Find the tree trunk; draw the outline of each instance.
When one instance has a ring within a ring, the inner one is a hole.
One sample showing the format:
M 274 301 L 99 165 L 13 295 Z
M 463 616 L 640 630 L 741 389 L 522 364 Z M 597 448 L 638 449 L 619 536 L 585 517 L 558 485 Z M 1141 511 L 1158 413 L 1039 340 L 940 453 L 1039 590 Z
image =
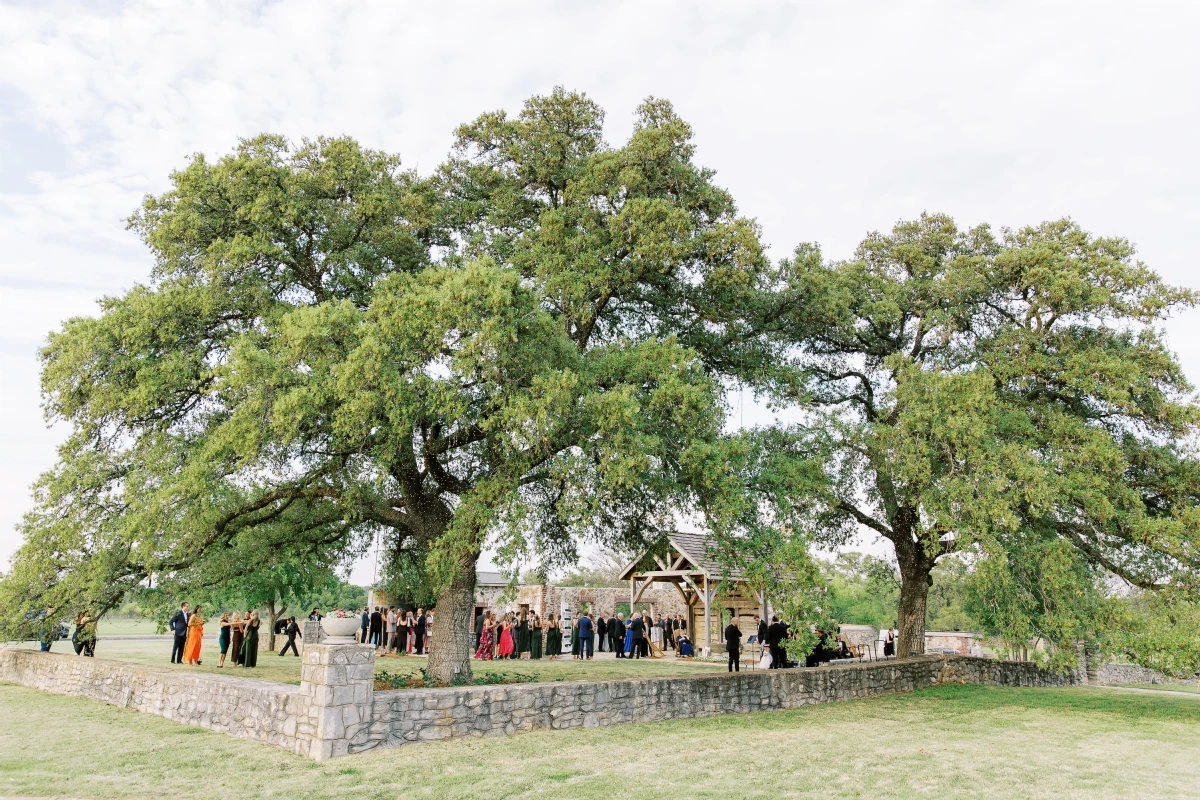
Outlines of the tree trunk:
M 920 554 L 902 554 L 898 552 L 898 559 L 901 575 L 901 586 L 898 615 L 899 634 L 896 644 L 896 658 L 902 658 L 925 654 L 925 644 L 926 606 L 928 591 L 932 583 L 931 566 Z
M 268 649 L 274 651 L 276 643 L 275 634 L 277 620 L 282 614 L 286 612 L 287 605 L 283 605 L 277 611 L 274 601 L 270 601 L 266 603 L 269 619 Z
M 431 678 L 439 684 L 448 684 L 471 681 L 472 638 L 470 630 L 476 580 L 475 568 L 478 557 L 476 553 L 461 558 L 455 579 L 438 593 L 435 609 L 435 621 L 431 634 L 429 655 L 426 669 Z

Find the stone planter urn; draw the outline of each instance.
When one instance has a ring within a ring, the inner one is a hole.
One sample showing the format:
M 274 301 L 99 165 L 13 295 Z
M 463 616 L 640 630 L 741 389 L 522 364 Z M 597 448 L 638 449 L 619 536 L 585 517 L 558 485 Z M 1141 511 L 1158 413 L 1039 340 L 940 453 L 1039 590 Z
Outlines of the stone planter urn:
M 355 617 L 340 618 L 334 617 L 326 617 L 322 619 L 321 626 L 328 638 L 324 640 L 326 644 L 355 644 L 355 634 L 361 626 L 360 619 Z

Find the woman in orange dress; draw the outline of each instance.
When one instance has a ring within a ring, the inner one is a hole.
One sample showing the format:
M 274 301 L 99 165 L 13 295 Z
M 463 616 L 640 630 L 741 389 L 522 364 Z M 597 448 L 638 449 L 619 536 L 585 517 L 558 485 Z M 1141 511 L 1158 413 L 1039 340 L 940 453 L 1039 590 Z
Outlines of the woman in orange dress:
M 189 665 L 196 665 L 200 663 L 201 657 L 201 644 L 203 633 L 203 626 L 204 620 L 200 614 L 201 608 L 198 604 L 189 618 L 188 625 L 188 632 L 183 654 L 184 662 Z

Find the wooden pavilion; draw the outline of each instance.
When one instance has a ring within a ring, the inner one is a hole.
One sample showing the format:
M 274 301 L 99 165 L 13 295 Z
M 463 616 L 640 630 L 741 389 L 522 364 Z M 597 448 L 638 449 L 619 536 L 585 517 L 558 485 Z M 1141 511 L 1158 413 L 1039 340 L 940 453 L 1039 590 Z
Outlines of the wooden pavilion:
M 765 593 L 753 591 L 743 576 L 736 570 L 729 571 L 710 552 L 710 536 L 702 533 L 674 532 L 668 535 L 665 550 L 643 552 L 625 567 L 619 578 L 630 582 L 630 603 L 632 609 L 650 585 L 656 582 L 670 583 L 679 591 L 688 609 L 688 629 L 696 645 L 718 650 L 723 649 L 722 627 L 726 617 L 737 616 L 746 637 L 757 633 L 757 620 L 767 618 L 767 602 Z

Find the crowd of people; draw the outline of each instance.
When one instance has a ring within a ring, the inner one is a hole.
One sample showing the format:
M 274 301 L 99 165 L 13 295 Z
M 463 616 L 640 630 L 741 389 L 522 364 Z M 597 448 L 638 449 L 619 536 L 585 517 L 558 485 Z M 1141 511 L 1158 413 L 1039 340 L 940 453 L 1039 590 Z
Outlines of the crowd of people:
M 605 651 L 625 660 L 661 656 L 669 646 L 679 658 L 693 656 L 695 651 L 684 616 L 635 611 L 628 618 L 622 613 L 584 611 L 572 619 L 552 613 L 544 617 L 524 607 L 520 612 L 483 611 L 475 618 L 475 658 L 483 660 L 562 658 L 569 654 L 573 659 L 588 660 Z M 332 613 L 341 618 L 360 618 L 361 624 L 356 640 L 375 646 L 380 655 L 424 655 L 429 651 L 434 612 L 380 606 L 355 610 L 335 609 Z M 228 657 L 233 667 L 257 667 L 261 619 L 258 610 L 221 612 L 218 624 L 219 669 L 224 667 Z M 170 663 L 201 665 L 201 644 L 206 621 L 200 604 L 193 609 L 184 601 L 167 622 L 173 637 Z M 776 669 L 799 665 L 787 655 L 786 642 L 793 637 L 788 624 L 773 615 L 769 623 L 763 619 L 747 642 L 759 645 L 759 667 Z M 804 659 L 805 666 L 814 667 L 831 660 L 855 657 L 850 644 L 839 627 L 833 637 L 818 629 L 818 645 Z M 82 613 L 76 619 L 71 641 L 77 655 L 94 657 L 97 640 L 96 620 Z M 723 630 L 729 672 L 740 671 L 744 635 L 735 616 Z M 296 639 L 303 639 L 302 629 L 294 616 L 279 619 L 274 632 L 287 638 L 278 655 L 300 656 Z M 882 633 L 883 656 L 894 656 L 897 631 L 893 625 Z M 319 623 L 323 616 L 317 607 L 307 617 Z
M 381 655 L 420 655 L 428 653 L 434 617 L 434 613 L 421 608 L 406 611 L 393 606 L 383 607 L 377 606 L 372 610 L 364 607 L 359 613 L 361 624 L 357 639 L 361 643 L 374 645 Z
M 259 645 L 260 614 L 257 610 L 221 612 L 218 623 L 219 668 L 224 668 L 228 655 L 232 652 L 232 666 L 252 668 L 257 666 Z M 170 662 L 194 666 L 202 663 L 201 645 L 206 621 L 202 606 L 198 604 L 193 609 L 184 601 L 168 621 L 168 628 L 174 634 Z
M 477 615 L 475 622 L 475 658 L 482 660 L 560 658 L 569 653 L 573 659 L 590 660 L 598 653 L 611 652 L 618 658 L 642 658 L 661 655 L 665 647 L 673 647 L 680 656 L 693 656 L 693 647 L 687 633 L 687 623 L 681 615 L 660 615 L 657 619 L 650 613 L 634 612 L 627 621 L 625 614 L 585 611 L 573 619 L 551 613 L 543 618 L 534 611 L 523 609 L 518 612 L 496 613 L 488 609 Z

